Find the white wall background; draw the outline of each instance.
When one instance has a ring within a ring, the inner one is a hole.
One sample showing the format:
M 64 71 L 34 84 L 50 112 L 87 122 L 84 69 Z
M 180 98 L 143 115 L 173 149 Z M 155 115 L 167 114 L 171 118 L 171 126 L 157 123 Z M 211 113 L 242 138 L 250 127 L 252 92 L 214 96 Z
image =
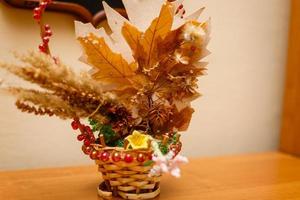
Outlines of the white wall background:
M 287 46 L 289 11 L 289 0 L 187 0 L 186 5 L 187 12 L 194 10 L 199 6 L 205 5 L 207 8 L 204 16 L 212 16 L 212 38 L 209 48 L 213 53 L 205 60 L 210 61 L 208 75 L 200 80 L 200 89 L 204 96 L 192 104 L 196 109 L 190 128 L 183 136 L 184 148 L 184 153 L 189 156 L 204 156 L 254 152 L 275 150 L 278 144 L 280 125 L 285 63 Z M 81 153 L 80 143 L 76 141 L 76 136 L 70 128 L 70 122 L 46 117 L 37 118 L 31 115 L 20 113 L 14 106 L 14 98 L 1 95 L 0 100 L 0 170 L 75 165 L 93 163 Z M 0 4 L 0 60 L 11 60 L 11 50 L 17 50 L 23 52 L 38 45 L 38 29 L 32 19 L 30 11 L 15 9 Z M 52 25 L 55 35 L 51 43 L 55 55 L 59 55 L 67 63 L 77 68 L 83 65 L 76 60 L 80 54 L 80 50 L 75 40 L 73 26 L 73 17 L 68 15 L 55 13 L 47 13 L 46 20 Z M 7 76 L 7 73 L 0 72 L 0 77 L 12 85 L 16 80 Z

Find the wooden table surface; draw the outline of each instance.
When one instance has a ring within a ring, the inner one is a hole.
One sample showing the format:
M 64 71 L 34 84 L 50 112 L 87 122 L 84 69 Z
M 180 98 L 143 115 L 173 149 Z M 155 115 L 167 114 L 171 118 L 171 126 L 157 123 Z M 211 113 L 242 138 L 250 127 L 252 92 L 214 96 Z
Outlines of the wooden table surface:
M 197 159 L 192 159 L 188 165 L 183 166 L 182 179 L 176 179 L 167 175 L 162 179 L 162 190 L 161 195 L 156 199 L 169 200 L 300 200 L 300 159 L 292 156 L 280 153 L 266 153 L 260 154 Z M 20 171 L 0 172 L 0 199 L 7 200 L 67 200 L 98 200 L 97 195 L 96 188 L 101 179 L 95 166 L 85 166 L 81 167 L 59 168 Z

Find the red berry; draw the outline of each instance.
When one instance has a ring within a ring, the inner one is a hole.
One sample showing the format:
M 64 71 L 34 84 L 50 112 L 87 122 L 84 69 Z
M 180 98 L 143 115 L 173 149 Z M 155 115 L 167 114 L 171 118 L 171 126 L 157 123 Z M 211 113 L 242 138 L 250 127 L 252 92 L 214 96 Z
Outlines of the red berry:
M 34 13 L 33 18 L 36 20 L 40 20 L 41 19 L 41 15 L 39 14 Z
M 40 8 L 43 10 L 47 7 L 48 3 L 46 2 L 41 2 L 40 4 Z
M 85 147 L 86 146 L 90 146 L 91 142 L 89 139 L 85 139 L 84 142 Z
M 50 36 L 48 37 L 52 36 L 52 31 L 50 29 L 45 31 L 45 36 Z
M 46 50 L 46 48 L 44 44 L 40 44 L 39 46 L 39 50 L 42 52 L 45 52 Z
M 180 4 L 178 8 L 178 9 L 182 9 L 183 8 L 183 4 Z
M 39 7 L 35 7 L 37 8 L 34 8 L 33 12 L 36 14 L 41 14 L 41 8 Z
M 151 154 L 150 153 L 148 157 L 150 161 L 151 160 L 152 160 L 153 155 Z
M 90 136 L 90 142 L 93 143 L 95 142 L 95 137 L 94 136 Z
M 139 153 L 136 159 L 137 159 L 138 162 L 144 162 L 145 161 L 145 157 L 144 154 L 140 153 Z
M 79 141 L 83 141 L 85 139 L 85 135 L 81 134 L 77 136 L 77 138 Z
M 74 121 L 72 121 L 71 125 L 74 130 L 76 130 L 80 127 L 79 126 L 78 122 Z
M 119 152 L 115 152 L 112 157 L 112 160 L 115 162 L 119 162 L 121 160 L 121 156 Z
M 131 154 L 126 154 L 124 158 L 124 161 L 127 163 L 131 163 L 133 160 L 133 156 L 132 158 Z
M 98 156 L 98 152 L 95 150 L 93 150 L 90 154 L 90 158 L 94 160 L 96 160 Z
M 83 145 L 82 147 L 82 151 L 87 155 L 89 155 L 91 153 L 92 149 L 92 147 L 91 146 L 87 146 Z
M 49 40 L 50 38 L 46 36 L 47 37 L 43 37 L 43 42 L 44 44 L 48 44 L 49 42 Z
M 100 155 L 100 159 L 104 162 L 108 161 L 109 159 L 109 153 L 107 152 L 102 152 Z
M 85 129 L 85 131 L 88 133 L 86 134 L 93 135 L 92 129 L 88 126 L 86 126 Z

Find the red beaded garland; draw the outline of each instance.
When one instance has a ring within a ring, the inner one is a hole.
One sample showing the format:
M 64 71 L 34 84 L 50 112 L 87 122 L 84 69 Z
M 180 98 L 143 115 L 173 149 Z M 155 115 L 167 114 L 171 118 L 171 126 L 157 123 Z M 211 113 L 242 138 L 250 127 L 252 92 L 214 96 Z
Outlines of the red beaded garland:
M 145 161 L 145 157 L 144 154 L 140 153 L 139 153 L 136 159 L 137 159 L 138 162 L 144 162 Z
M 79 126 L 78 122 L 74 121 L 71 123 L 72 128 L 75 130 L 76 130 L 80 127 Z
M 39 50 L 42 52 L 45 52 L 46 48 L 44 44 L 40 44 L 39 46 Z
M 98 156 L 98 152 L 95 150 L 93 150 L 90 154 L 90 158 L 94 160 L 96 160 Z
M 112 157 L 112 160 L 115 162 L 119 162 L 121 160 L 121 156 L 119 152 L 115 152 Z
M 41 14 L 41 8 L 40 7 L 36 7 L 35 9 L 34 7 L 34 13 L 37 14 Z
M 48 37 L 52 36 L 52 32 L 51 29 L 45 31 L 45 36 L 50 36 Z
M 35 20 L 40 20 L 41 16 L 39 14 L 35 13 L 34 12 L 33 17 Z
M 84 141 L 84 145 L 86 146 L 90 146 L 91 142 L 90 140 L 86 138 Z
M 85 135 L 81 134 L 77 136 L 77 138 L 79 141 L 83 141 L 85 139 Z
M 92 149 L 92 147 L 91 146 L 87 146 L 83 145 L 82 147 L 82 151 L 87 155 L 89 155 L 91 153 Z
M 100 155 L 100 159 L 104 162 L 108 161 L 109 159 L 109 153 L 107 152 L 102 152 Z
M 43 42 L 44 44 L 48 44 L 50 39 L 50 38 L 46 36 L 44 37 L 43 38 Z
M 131 163 L 133 160 L 133 158 L 131 154 L 126 154 L 124 158 L 124 161 L 127 163 Z
M 41 2 L 40 4 L 40 8 L 44 10 L 47 6 L 48 3 L 46 2 Z
M 87 127 L 86 125 L 85 130 L 87 133 L 88 134 L 92 135 L 93 134 L 92 130 L 88 125 Z

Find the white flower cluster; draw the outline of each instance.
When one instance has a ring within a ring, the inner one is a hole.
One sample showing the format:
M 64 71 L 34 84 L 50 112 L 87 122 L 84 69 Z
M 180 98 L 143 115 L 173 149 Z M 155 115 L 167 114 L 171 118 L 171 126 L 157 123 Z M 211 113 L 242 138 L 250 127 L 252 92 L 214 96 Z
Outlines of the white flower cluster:
M 150 172 L 150 176 L 158 176 L 162 174 L 163 173 L 169 173 L 173 176 L 177 178 L 179 178 L 181 175 L 181 171 L 179 167 L 180 164 L 188 163 L 188 159 L 186 157 L 179 155 L 178 154 L 175 158 L 174 155 L 176 154 L 172 151 L 170 151 L 165 155 L 163 155 L 160 151 L 157 142 L 153 141 L 152 144 L 152 146 L 154 150 L 153 158 L 152 159 L 155 163 L 153 167 Z

